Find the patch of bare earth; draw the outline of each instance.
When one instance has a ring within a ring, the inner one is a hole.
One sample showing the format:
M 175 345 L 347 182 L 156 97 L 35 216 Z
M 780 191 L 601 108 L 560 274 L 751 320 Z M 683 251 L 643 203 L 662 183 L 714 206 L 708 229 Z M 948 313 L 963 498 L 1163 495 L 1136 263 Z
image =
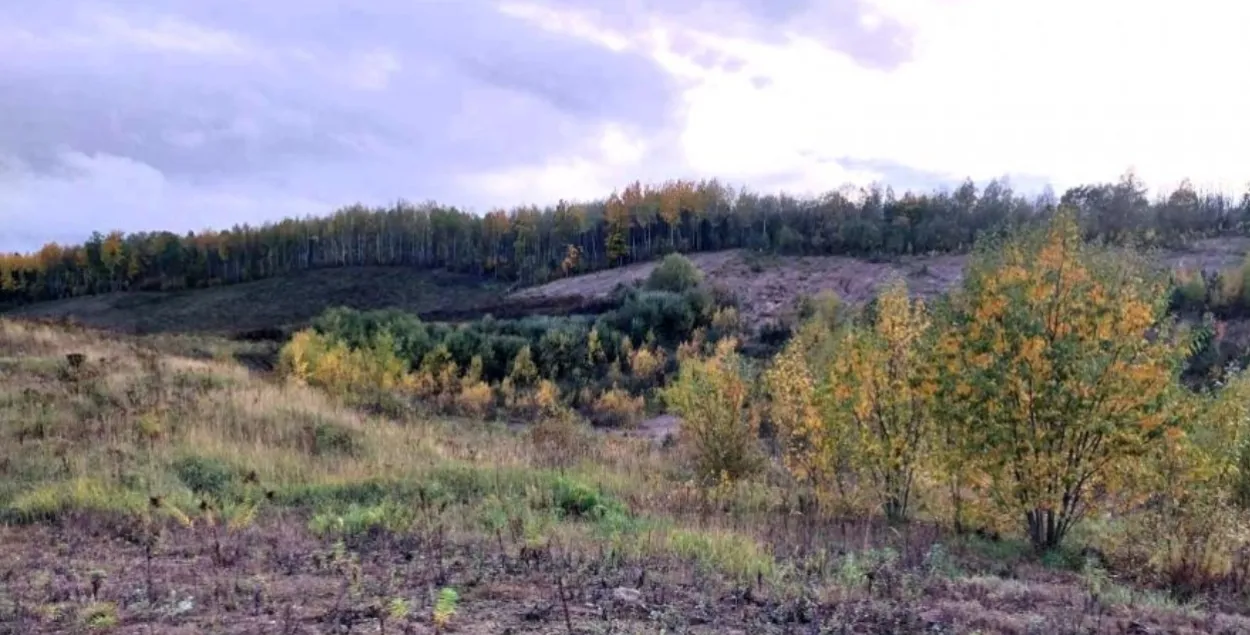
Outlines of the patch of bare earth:
M 0 528 L 0 634 L 107 632 L 119 634 L 266 633 L 435 633 L 432 601 L 439 588 L 454 587 L 460 598 L 446 633 L 791 633 L 824 632 L 871 633 L 1101 634 L 1194 633 L 1229 634 L 1250 632 L 1250 619 L 1237 615 L 1191 612 L 1173 607 L 1109 605 L 1069 579 L 952 578 L 881 571 L 866 588 L 808 592 L 783 598 L 759 584 L 735 585 L 678 559 L 652 557 L 639 559 L 575 551 L 552 545 L 529 547 L 500 539 L 459 537 L 435 531 L 399 536 L 379 534 L 352 541 L 338 554 L 330 541 L 310 536 L 299 519 L 292 517 L 237 531 L 215 532 L 207 528 L 169 528 L 147 550 L 135 536 L 108 526 L 82 520 L 59 527 Z M 408 610 L 388 615 L 397 598 Z

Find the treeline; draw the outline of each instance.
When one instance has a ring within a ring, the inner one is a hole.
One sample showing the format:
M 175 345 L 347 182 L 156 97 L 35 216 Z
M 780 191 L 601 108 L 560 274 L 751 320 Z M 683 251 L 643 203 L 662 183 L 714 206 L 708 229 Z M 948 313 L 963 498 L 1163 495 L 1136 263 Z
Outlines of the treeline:
M 1008 184 L 994 180 L 981 190 L 970 181 L 951 191 L 896 194 L 890 187 L 846 188 L 814 198 L 756 194 L 714 181 L 672 181 L 651 187 L 636 182 L 600 201 L 498 210 L 481 215 L 442 205 L 400 202 L 385 210 L 353 206 L 320 218 L 288 219 L 276 223 L 178 235 L 170 232 L 96 233 L 82 245 L 48 244 L 35 253 L 0 255 L 0 306 L 120 290 L 166 290 L 229 284 L 324 267 L 393 266 L 454 271 L 529 284 L 652 258 L 668 253 L 747 248 L 781 253 L 877 256 L 966 251 L 981 233 L 1049 218 L 1061 203 L 1076 210 L 1085 236 L 1148 245 L 1181 243 L 1194 237 L 1245 233 L 1250 226 L 1250 192 L 1239 198 L 1196 190 L 1187 182 L 1168 195 L 1151 202 L 1142 183 L 1130 172 L 1115 182 L 1071 188 L 1058 200 L 1048 194 L 1030 199 L 1014 193 Z

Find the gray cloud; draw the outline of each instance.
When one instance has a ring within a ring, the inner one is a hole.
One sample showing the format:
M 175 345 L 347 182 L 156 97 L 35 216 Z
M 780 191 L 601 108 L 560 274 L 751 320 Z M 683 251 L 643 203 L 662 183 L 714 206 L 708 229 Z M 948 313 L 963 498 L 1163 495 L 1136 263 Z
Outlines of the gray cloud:
M 670 166 L 680 86 L 650 59 L 634 51 L 617 52 L 504 13 L 485 0 L 430 2 L 383 0 L 357 4 L 328 0 L 245 0 L 138 2 L 12 0 L 0 6 L 0 250 L 37 248 L 44 240 L 79 240 L 95 229 L 194 229 L 323 212 L 353 201 L 381 204 L 399 197 L 481 206 L 495 203 L 459 185 L 463 176 L 572 156 L 592 148 L 604 123 L 618 123 L 652 137 L 661 154 L 648 164 Z M 904 54 L 867 36 L 857 25 L 858 4 L 825 5 L 811 0 L 720 0 L 725 10 L 743 18 L 723 29 L 746 29 L 764 37 L 796 22 L 813 27 L 806 31 L 870 64 L 890 66 Z M 706 13 L 670 8 L 681 4 L 639 0 L 624 17 L 603 0 L 556 0 L 598 13 L 627 27 L 652 14 L 716 27 Z

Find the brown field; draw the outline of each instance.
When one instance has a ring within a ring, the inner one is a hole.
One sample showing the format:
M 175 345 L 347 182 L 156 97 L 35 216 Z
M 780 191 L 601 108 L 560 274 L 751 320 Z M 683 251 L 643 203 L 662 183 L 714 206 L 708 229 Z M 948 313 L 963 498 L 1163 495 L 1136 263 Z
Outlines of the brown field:
M 1250 618 L 1177 607 L 1150 595 L 1117 590 L 1111 598 L 1094 593 L 1078 578 L 1027 565 L 1012 567 L 1009 577 L 982 573 L 953 577 L 926 572 L 921 549 L 889 568 L 877 570 L 873 582 L 784 596 L 768 584 L 733 583 L 678 556 L 607 557 L 585 544 L 526 546 L 511 539 L 423 531 L 360 538 L 336 557 L 334 545 L 311 534 L 296 518 L 267 521 L 217 539 L 206 529 L 167 529 L 151 552 L 99 520 L 80 519 L 61 527 L 0 528 L 0 546 L 9 556 L 0 572 L 6 583 L 0 616 L 9 620 L 0 633 L 57 633 L 102 632 L 122 634 L 271 633 L 437 633 L 432 617 L 435 589 L 458 588 L 457 610 L 443 632 L 467 634 L 668 633 L 727 634 L 832 632 L 886 634 L 932 633 L 1161 634 L 1236 634 L 1250 631 Z M 408 611 L 387 615 L 398 597 Z

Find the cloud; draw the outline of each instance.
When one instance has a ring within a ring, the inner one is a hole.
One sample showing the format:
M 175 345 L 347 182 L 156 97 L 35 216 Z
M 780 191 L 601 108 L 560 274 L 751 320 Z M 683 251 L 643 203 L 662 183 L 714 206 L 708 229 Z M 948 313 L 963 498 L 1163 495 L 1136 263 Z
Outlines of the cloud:
M 1184 177 L 1228 192 L 1250 181 L 1250 161 L 1241 149 L 1250 144 L 1250 75 L 1238 70 L 1250 56 L 1250 43 L 1236 30 L 1250 18 L 1250 7 L 1204 0 L 1189 5 L 1132 3 L 1116 0 L 1094 3 L 1028 1 L 1007 3 L 984 0 L 872 0 L 877 12 L 911 34 L 910 59 L 889 70 L 865 65 L 810 34 L 792 33 L 782 42 L 722 34 L 701 28 L 671 27 L 705 47 L 744 62 L 734 70 L 702 68 L 690 56 L 660 44 L 656 48 L 671 68 L 695 78 L 684 96 L 688 115 L 681 143 L 691 164 L 757 174 L 767 165 L 790 165 L 818 183 L 813 167 L 819 159 L 843 165 L 886 164 L 954 179 L 970 176 L 983 181 L 1005 173 L 1064 186 L 1113 179 L 1131 166 L 1152 185 L 1171 187 Z
M 59 157 L 60 170 L 52 175 L 12 169 L 0 176 L 0 210 L 5 210 L 5 231 L 0 233 L 0 251 L 29 249 L 47 241 L 78 243 L 93 229 L 105 230 L 118 224 L 118 220 L 101 212 L 126 214 L 125 221 L 136 229 L 185 231 L 196 229 L 220 229 L 247 223 L 258 224 L 256 219 L 323 214 L 330 204 L 327 200 L 295 195 L 278 187 L 255 186 L 243 191 L 169 180 L 154 167 L 124 157 L 67 152 Z M 20 214 L 15 220 L 30 219 L 32 224 L 11 223 L 7 217 L 10 210 Z
M 1150 183 L 1167 186 L 1188 175 L 1200 184 L 1235 189 L 1249 179 L 1250 77 L 1239 68 L 1250 56 L 1250 44 L 1237 29 L 1250 18 L 1250 7 L 1208 0 L 1187 4 L 1019 0 L 705 0 L 695 3 L 648 0 L 469 0 L 442 2 L 308 0 L 123 2 L 119 0 L 10 1 L 0 11 L 0 249 L 35 249 L 45 240 L 79 240 L 95 229 L 190 229 L 325 212 L 343 204 L 435 199 L 476 209 L 600 196 L 626 182 L 714 176 L 755 189 L 812 193 L 881 179 L 900 187 L 925 187 L 1004 175 L 1031 187 L 1111 180 L 1131 166 Z
M 86 235 L 95 228 L 191 228 L 250 220 L 258 224 L 319 203 L 321 213 L 357 200 L 380 205 L 400 197 L 480 206 L 506 203 L 490 192 L 465 191 L 462 185 L 501 170 L 517 170 L 566 156 L 598 161 L 598 138 L 627 129 L 644 134 L 667 125 L 677 95 L 676 80 L 644 54 L 613 49 L 548 29 L 479 0 L 457 3 L 417 3 L 383 0 L 360 7 L 320 0 L 259 3 L 225 0 L 212 5 L 174 0 L 168 3 L 72 2 L 48 4 L 19 0 L 0 9 L 0 159 L 10 166 L 0 198 L 0 243 L 37 247 L 30 236 Z M 495 190 L 517 196 L 524 193 L 502 186 Z

